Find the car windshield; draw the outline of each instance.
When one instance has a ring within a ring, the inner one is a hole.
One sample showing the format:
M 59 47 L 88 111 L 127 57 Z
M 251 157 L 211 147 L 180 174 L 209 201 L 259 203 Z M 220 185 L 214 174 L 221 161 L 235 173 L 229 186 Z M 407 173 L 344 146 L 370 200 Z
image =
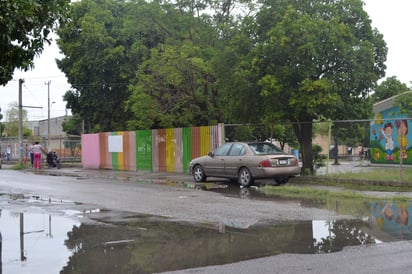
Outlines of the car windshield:
M 264 154 L 262 155 L 269 154 L 278 154 L 283 152 L 281 149 L 273 144 L 269 143 L 250 143 L 249 146 L 254 152 L 256 154 Z

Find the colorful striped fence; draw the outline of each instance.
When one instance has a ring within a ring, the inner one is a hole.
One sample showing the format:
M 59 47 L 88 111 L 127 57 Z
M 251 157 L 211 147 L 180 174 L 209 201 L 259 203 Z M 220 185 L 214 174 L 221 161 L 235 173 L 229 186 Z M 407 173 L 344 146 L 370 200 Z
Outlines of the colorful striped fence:
M 213 150 L 223 143 L 224 137 L 223 124 L 219 124 L 214 126 L 207 126 L 187 128 L 177 128 L 114 132 L 107 133 L 87 134 L 82 134 L 82 164 L 84 168 L 122 170 L 127 170 L 136 171 L 140 170 L 162 172 L 187 172 L 189 163 L 192 158 L 202 156 Z

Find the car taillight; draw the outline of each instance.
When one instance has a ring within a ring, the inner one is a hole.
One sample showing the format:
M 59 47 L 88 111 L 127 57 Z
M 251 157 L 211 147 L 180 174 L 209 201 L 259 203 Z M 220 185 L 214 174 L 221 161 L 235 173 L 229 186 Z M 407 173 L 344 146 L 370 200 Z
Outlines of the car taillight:
M 295 159 L 295 166 L 299 166 L 299 160 L 297 159 Z
M 258 166 L 261 167 L 272 167 L 272 165 L 270 161 L 271 160 L 266 159 L 266 160 L 261 161 Z

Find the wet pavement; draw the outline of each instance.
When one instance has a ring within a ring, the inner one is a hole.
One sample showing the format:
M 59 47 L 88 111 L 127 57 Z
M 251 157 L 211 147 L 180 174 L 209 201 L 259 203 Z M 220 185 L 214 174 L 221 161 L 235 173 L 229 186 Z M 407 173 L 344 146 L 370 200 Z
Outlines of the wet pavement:
M 266 201 L 270 203 L 288 203 L 310 208 L 324 208 L 338 215 L 346 215 L 352 217 L 326 220 L 319 219 L 296 221 L 291 220 L 262 222 L 243 229 L 229 226 L 219 223 L 186 222 L 164 217 L 98 208 L 91 208 L 73 201 L 15 193 L 0 193 L 0 230 L 2 238 L 1 255 L 1 273 L 154 273 L 215 265 L 220 265 L 281 254 L 319 254 L 337 252 L 348 246 L 367 245 L 412 240 L 412 222 L 409 221 L 408 214 L 412 209 L 412 203 L 394 203 L 390 200 L 356 201 L 331 200 L 317 201 L 301 199 L 288 199 L 264 195 L 257 191 L 258 186 L 243 188 L 225 181 L 214 181 L 201 185 L 195 184 L 189 174 L 181 174 L 96 170 L 87 170 L 80 168 L 61 168 L 63 169 L 24 170 L 20 172 L 34 172 L 39 175 L 60 176 L 72 177 L 76 180 L 87 180 L 91 178 L 166 185 L 170 187 L 189 188 L 214 192 L 226 197 Z M 350 164 L 342 164 L 340 170 L 357 168 Z M 46 211 L 34 209 L 36 205 L 48 206 Z
M 86 212 L 73 210 L 64 215 L 49 214 L 44 212 L 26 212 L 4 209 L 0 211 L 0 224 L 2 239 L 2 254 L 1 266 L 4 273 L 154 273 L 214 265 L 220 265 L 281 254 L 321 254 L 341 251 L 343 247 L 407 240 L 412 239 L 410 227 L 402 225 L 397 217 L 403 209 L 411 211 L 412 205 L 408 204 L 398 206 L 384 202 L 364 203 L 365 209 L 358 209 L 366 213 L 359 219 L 296 221 L 283 221 L 256 225 L 246 229 L 239 229 L 218 224 L 178 222 L 167 218 L 141 214 L 94 209 Z M 24 200 L 42 203 L 70 203 L 70 201 L 49 201 L 40 197 L 29 197 L 22 195 L 1 195 L 0 204 L 24 202 Z M 88 221 L 80 221 L 87 216 Z

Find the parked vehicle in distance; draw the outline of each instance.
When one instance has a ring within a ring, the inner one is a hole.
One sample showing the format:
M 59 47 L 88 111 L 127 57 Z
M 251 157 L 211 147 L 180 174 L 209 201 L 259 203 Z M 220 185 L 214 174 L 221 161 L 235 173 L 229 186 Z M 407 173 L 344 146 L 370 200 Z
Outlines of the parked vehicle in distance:
M 290 178 L 300 174 L 301 170 L 298 159 L 292 154 L 286 153 L 272 143 L 266 142 L 228 142 L 219 147 L 214 151 L 205 156 L 199 157 L 192 160 L 189 165 L 189 170 L 196 182 L 204 182 L 209 177 L 236 179 L 240 185 L 247 186 L 252 185 L 255 179 L 268 178 L 273 178 L 277 184 L 285 184 Z

